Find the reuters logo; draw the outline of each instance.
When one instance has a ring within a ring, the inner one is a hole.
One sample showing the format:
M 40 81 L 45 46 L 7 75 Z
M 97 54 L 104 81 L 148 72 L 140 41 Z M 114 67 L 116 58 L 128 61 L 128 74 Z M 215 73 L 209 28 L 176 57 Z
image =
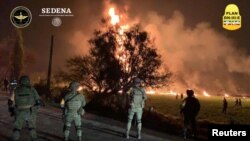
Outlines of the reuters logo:
M 24 28 L 28 26 L 31 22 L 32 18 L 32 15 L 29 9 L 23 6 L 19 6 L 15 8 L 14 8 L 11 13 L 10 16 L 11 23 L 16 27 L 19 28 Z

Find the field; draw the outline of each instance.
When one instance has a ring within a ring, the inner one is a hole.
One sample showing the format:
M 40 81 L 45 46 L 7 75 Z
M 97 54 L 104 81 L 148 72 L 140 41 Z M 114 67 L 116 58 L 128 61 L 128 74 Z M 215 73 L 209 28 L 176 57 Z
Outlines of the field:
M 223 114 L 222 111 L 223 97 L 215 96 L 206 97 L 204 96 L 196 96 L 199 100 L 201 105 L 201 109 L 199 114 L 198 117 L 198 121 L 207 121 L 217 123 L 227 124 L 233 122 L 237 124 L 249 124 L 250 126 L 250 99 L 248 98 L 244 98 L 246 99 L 241 98 L 242 106 L 243 107 L 235 106 L 235 98 L 233 97 L 229 97 L 227 98 L 228 104 L 227 114 Z M 149 95 L 146 105 L 146 108 L 153 107 L 153 108 L 156 112 L 164 114 L 164 115 L 173 117 L 176 119 L 181 119 L 179 112 L 180 105 L 182 100 L 180 98 L 176 100 L 175 96 L 169 95 Z

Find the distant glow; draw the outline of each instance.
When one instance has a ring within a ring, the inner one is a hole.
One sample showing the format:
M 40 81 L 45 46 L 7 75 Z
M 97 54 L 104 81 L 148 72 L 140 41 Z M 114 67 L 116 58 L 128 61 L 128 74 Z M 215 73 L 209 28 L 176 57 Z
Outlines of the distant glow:
M 160 95 L 168 95 L 170 93 L 168 92 L 159 92 Z
M 175 95 L 173 96 L 177 95 L 177 92 L 175 92 L 171 90 L 169 94 L 171 95 Z
M 96 90 L 98 88 L 95 86 L 91 89 Z
M 65 102 L 65 100 L 63 98 L 60 103 L 61 108 L 64 108 Z
M 206 91 L 203 91 L 203 95 L 207 97 L 211 97 L 210 96 Z
M 81 91 L 83 88 L 81 85 L 77 90 L 77 91 Z
M 123 90 L 119 90 L 118 93 L 121 94 L 123 93 Z
M 228 94 L 224 94 L 225 97 L 229 97 L 229 95 Z
M 146 91 L 146 94 L 150 94 L 153 95 L 157 93 L 153 90 L 149 90 L 151 91 Z

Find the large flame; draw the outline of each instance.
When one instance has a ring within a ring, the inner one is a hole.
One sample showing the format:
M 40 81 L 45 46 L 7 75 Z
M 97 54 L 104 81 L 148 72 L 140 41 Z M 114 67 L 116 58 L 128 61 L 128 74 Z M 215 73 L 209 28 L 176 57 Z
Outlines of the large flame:
M 114 7 L 113 7 L 109 9 L 109 13 L 108 11 L 110 17 L 110 21 L 111 25 L 115 26 L 118 32 L 118 35 L 116 35 L 116 40 L 118 44 L 118 48 L 116 50 L 115 56 L 119 61 L 122 64 L 124 72 L 125 71 L 129 71 L 129 64 L 127 60 L 128 60 L 129 55 L 127 51 L 125 50 L 124 43 L 126 39 L 126 35 L 125 37 L 124 32 L 125 32 L 129 29 L 129 25 L 128 24 L 122 25 L 118 25 L 118 24 L 120 21 L 120 17 L 116 12 Z
M 119 24 L 120 18 L 117 14 L 116 16 L 115 9 L 115 7 L 114 9 L 113 7 L 109 9 L 109 13 L 108 11 L 110 18 L 111 16 L 111 21 L 110 21 L 112 25 L 116 25 L 118 22 Z

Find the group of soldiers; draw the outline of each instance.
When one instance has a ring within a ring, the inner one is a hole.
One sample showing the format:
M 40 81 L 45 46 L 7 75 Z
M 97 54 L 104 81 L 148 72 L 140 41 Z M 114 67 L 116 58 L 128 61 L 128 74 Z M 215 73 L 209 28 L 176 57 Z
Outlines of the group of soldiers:
M 8 101 L 9 111 L 14 118 L 14 126 L 12 138 L 13 141 L 18 141 L 20 138 L 20 132 L 24 124 L 27 123 L 30 133 L 31 140 L 33 141 L 37 140 L 36 127 L 36 121 L 38 109 L 42 106 L 44 106 L 44 104 L 40 98 L 35 88 L 31 86 L 30 80 L 28 76 L 21 76 L 19 82 L 19 84 L 12 94 Z M 64 104 L 60 105 L 62 106 L 64 110 L 63 115 L 64 127 L 63 131 L 64 133 L 65 141 L 69 141 L 69 130 L 72 122 L 74 122 L 76 127 L 78 139 L 78 141 L 81 141 L 82 132 L 81 127 L 81 117 L 84 113 L 85 100 L 84 95 L 81 94 L 77 91 L 80 85 L 76 82 L 72 82 L 69 86 L 69 90 L 64 99 L 65 100 Z
M 227 113 L 228 103 L 226 98 L 224 96 L 223 100 L 223 104 L 222 113 L 226 114 Z M 238 107 L 242 107 L 241 99 L 240 98 L 236 98 L 235 105 L 233 106 Z
M 30 133 L 31 140 L 33 141 L 37 140 L 36 127 L 36 123 L 37 113 L 39 108 L 44 105 L 39 96 L 35 88 L 31 86 L 30 80 L 28 76 L 20 76 L 19 84 L 12 94 L 8 101 L 9 109 L 11 115 L 15 117 L 14 124 L 14 128 L 12 138 L 13 141 L 19 140 L 20 136 L 20 132 L 24 124 L 27 123 Z M 82 123 L 81 118 L 85 113 L 84 109 L 83 109 L 86 103 L 84 95 L 78 91 L 80 86 L 81 85 L 77 82 L 72 81 L 69 85 L 69 89 L 61 103 L 63 110 L 62 118 L 64 123 L 64 129 L 63 127 L 64 137 L 65 141 L 68 141 L 72 122 L 75 124 L 78 141 L 82 141 Z M 138 78 L 136 78 L 133 85 L 126 94 L 129 94 L 129 99 L 128 120 L 126 128 L 125 136 L 128 140 L 130 136 L 131 125 L 134 117 L 136 117 L 137 127 L 137 138 L 141 140 L 142 121 L 141 123 L 142 118 L 143 110 L 147 97 L 145 91 L 141 86 L 141 80 Z M 194 96 L 194 90 L 187 90 L 187 97 L 183 101 L 180 112 L 184 118 L 184 137 L 186 139 L 189 125 L 191 125 L 192 129 L 192 133 L 196 136 L 196 117 L 200 109 L 200 105 L 198 100 Z

